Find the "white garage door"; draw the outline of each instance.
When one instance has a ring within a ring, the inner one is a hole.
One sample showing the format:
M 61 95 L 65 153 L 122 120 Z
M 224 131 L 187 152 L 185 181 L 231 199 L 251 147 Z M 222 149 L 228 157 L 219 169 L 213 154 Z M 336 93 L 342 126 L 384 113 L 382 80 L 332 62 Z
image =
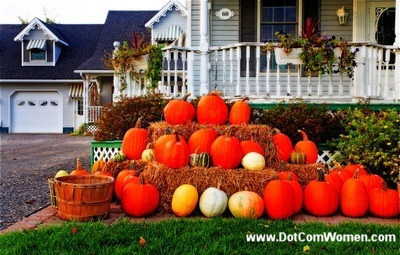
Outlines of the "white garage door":
M 17 92 L 12 95 L 11 102 L 11 111 L 10 115 L 11 121 L 11 133 L 62 133 L 62 97 L 59 93 L 52 91 L 41 91 L 39 92 Z

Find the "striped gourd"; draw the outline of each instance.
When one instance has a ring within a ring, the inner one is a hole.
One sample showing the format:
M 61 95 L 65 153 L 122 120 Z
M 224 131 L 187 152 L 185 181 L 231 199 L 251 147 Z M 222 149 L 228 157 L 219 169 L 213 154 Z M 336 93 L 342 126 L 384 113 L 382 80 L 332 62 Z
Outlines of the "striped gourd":
M 209 154 L 207 153 L 202 153 L 198 154 L 191 154 L 190 156 L 189 165 L 193 167 L 210 167 L 211 163 L 211 159 Z

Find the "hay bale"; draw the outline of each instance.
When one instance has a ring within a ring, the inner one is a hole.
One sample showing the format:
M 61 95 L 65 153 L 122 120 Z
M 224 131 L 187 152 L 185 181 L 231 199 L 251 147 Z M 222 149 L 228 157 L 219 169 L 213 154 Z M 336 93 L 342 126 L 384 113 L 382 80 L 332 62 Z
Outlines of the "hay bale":
M 219 135 L 225 134 L 226 129 L 229 127 L 235 127 L 231 135 L 238 137 L 237 138 L 241 141 L 250 140 L 254 136 L 254 140 L 259 142 L 263 146 L 265 153 L 266 165 L 271 167 L 277 165 L 280 161 L 277 154 L 275 146 L 273 140 L 273 134 L 272 130 L 269 126 L 265 125 L 252 125 L 254 124 L 246 125 L 204 125 L 193 122 L 189 122 L 184 124 L 178 125 L 172 125 L 165 122 L 156 122 L 150 124 L 149 129 L 150 137 L 150 141 L 155 142 L 160 136 L 171 133 L 172 131 L 176 131 L 178 134 L 183 136 L 187 141 L 193 132 L 203 128 L 211 128 L 218 132 Z
M 317 179 L 318 175 L 317 169 L 319 168 L 323 168 L 323 164 L 307 164 L 303 165 L 295 164 L 287 164 L 285 163 L 280 165 L 277 169 L 277 171 L 293 171 L 298 176 L 300 185 L 304 187 L 309 181 Z
M 120 172 L 125 169 L 142 170 L 146 167 L 147 163 L 141 160 L 126 160 L 122 162 L 117 162 L 113 160 L 111 160 L 106 163 L 102 172 L 109 172 L 113 174 L 114 178 L 116 178 L 119 173 Z

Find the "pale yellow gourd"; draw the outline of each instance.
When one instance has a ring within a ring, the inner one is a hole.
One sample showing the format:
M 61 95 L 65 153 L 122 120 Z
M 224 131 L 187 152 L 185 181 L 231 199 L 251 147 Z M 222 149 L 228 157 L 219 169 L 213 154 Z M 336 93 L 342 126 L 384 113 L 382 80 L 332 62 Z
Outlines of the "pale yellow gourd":
M 260 154 L 256 152 L 248 152 L 242 159 L 242 164 L 245 169 L 252 170 L 261 170 L 265 168 L 265 158 Z

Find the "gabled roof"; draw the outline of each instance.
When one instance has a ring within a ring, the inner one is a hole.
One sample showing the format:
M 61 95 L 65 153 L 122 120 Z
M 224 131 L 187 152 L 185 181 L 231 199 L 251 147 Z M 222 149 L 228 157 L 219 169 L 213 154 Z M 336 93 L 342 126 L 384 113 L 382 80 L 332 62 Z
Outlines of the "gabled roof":
M 16 37 L 15 35 L 14 41 L 22 41 L 25 36 L 29 34 L 31 30 L 35 29 L 35 27 L 39 28 L 40 29 L 46 34 L 50 37 L 50 39 L 68 46 L 68 44 L 65 39 L 61 36 L 60 32 L 53 26 L 42 21 L 38 18 L 34 18 Z
M 44 23 L 47 28 L 51 27 L 52 31 L 57 31 L 59 38 L 67 38 L 69 46 L 62 49 L 61 54 L 55 66 L 21 66 L 21 43 L 18 41 L 14 41 L 15 36 L 25 29 L 27 25 L 0 25 L 0 80 L 78 80 L 82 79 L 79 74 L 73 72 L 75 69 L 93 55 L 104 25 L 73 25 L 59 24 L 49 25 Z
M 182 16 L 187 16 L 187 11 L 185 7 L 177 0 L 170 0 L 167 4 L 156 13 L 145 25 L 145 27 L 152 28 L 154 24 L 154 23 L 159 22 L 162 17 L 166 16 L 166 14 L 168 11 L 172 11 L 172 10 L 175 6 L 175 10 L 180 11 L 182 14 Z
M 149 19 L 157 13 L 157 11 L 109 11 L 101 34 L 98 39 L 97 47 L 93 55 L 75 70 L 79 72 L 87 70 L 108 70 L 103 64 L 101 60 L 103 59 L 105 51 L 111 53 L 114 49 L 113 42 L 118 41 L 122 42 L 124 41 L 132 41 L 132 32 L 143 33 L 146 37 L 151 35 L 144 25 Z

